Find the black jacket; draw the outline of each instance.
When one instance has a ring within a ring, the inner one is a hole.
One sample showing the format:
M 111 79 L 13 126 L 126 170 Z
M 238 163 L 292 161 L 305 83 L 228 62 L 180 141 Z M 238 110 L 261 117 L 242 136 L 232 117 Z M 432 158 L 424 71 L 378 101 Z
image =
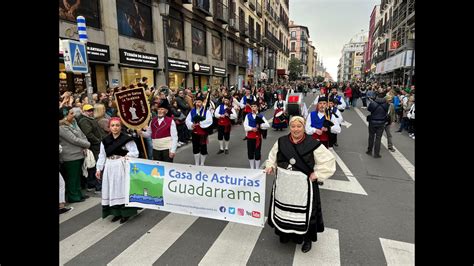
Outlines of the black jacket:
M 389 105 L 386 102 L 385 98 L 383 98 L 377 97 L 374 102 L 370 103 L 367 109 L 370 113 L 371 112 L 370 116 L 369 125 L 378 126 L 385 125 L 386 121 L 387 114 L 389 109 Z

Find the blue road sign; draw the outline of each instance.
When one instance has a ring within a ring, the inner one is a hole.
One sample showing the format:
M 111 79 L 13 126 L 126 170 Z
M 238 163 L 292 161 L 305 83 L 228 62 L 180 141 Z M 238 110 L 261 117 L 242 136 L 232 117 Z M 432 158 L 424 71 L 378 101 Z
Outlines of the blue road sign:
M 86 51 L 86 47 L 83 43 L 71 40 L 63 40 L 64 55 L 64 59 L 65 67 L 67 72 L 80 73 L 88 73 L 88 64 Z

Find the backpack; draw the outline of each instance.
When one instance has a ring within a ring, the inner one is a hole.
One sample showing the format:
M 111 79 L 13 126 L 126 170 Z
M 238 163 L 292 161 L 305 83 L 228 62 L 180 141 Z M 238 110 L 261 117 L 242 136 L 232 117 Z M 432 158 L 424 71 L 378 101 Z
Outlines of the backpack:
M 394 96 L 396 97 L 393 97 L 393 102 L 396 113 L 397 112 L 400 110 L 401 106 L 400 100 L 398 96 Z

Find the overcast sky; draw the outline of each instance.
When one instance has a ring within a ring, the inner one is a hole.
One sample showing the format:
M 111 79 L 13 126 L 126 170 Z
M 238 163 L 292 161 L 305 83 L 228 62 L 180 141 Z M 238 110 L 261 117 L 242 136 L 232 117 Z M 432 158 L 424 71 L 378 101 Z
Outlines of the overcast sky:
M 370 16 L 374 6 L 380 4 L 381 0 L 289 0 L 289 17 L 295 24 L 307 26 L 309 30 L 310 38 L 318 53 L 318 58 L 321 54 L 325 68 L 331 75 L 334 80 L 337 80 L 337 67 L 344 44 L 348 43 L 353 36 L 363 30 L 368 32 Z

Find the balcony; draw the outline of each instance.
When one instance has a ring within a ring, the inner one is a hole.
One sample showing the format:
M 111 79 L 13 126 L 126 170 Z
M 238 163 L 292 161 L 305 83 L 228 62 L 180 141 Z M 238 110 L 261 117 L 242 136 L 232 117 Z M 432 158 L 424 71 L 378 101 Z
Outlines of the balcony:
M 256 32 L 254 28 L 250 27 L 249 28 L 249 37 L 252 43 L 253 42 L 257 42 L 256 36 Z
M 210 12 L 210 0 L 194 0 L 195 6 L 196 7 L 201 11 L 207 14 L 208 15 L 213 15 Z
M 214 14 L 216 19 L 220 21 L 224 24 L 227 24 L 229 21 L 229 12 L 228 8 L 224 3 L 223 5 L 222 0 L 215 0 L 215 10 Z
M 240 31 L 240 35 L 241 37 L 245 37 L 246 38 L 250 36 L 249 29 L 249 24 L 247 23 L 241 18 L 239 22 Z
M 257 30 L 256 33 L 256 42 L 258 43 L 262 41 L 261 39 L 261 35 L 260 30 Z
M 309 38 L 305 35 L 301 35 L 300 38 L 300 40 L 305 41 L 309 40 L 307 39 Z
M 262 17 L 262 7 L 257 1 L 256 6 L 256 12 L 259 17 Z
M 249 7 L 250 9 L 255 11 L 256 9 L 256 0 L 250 0 L 249 3 Z
M 267 31 L 265 33 L 265 38 L 272 44 L 278 49 L 279 48 L 280 50 L 283 49 L 283 45 L 271 32 Z
M 239 32 L 240 31 L 239 16 L 235 15 L 235 13 L 234 12 L 234 16 L 229 19 L 229 25 L 231 30 L 235 32 Z
M 300 52 L 305 53 L 309 52 L 308 51 L 307 47 L 301 47 L 300 50 Z

